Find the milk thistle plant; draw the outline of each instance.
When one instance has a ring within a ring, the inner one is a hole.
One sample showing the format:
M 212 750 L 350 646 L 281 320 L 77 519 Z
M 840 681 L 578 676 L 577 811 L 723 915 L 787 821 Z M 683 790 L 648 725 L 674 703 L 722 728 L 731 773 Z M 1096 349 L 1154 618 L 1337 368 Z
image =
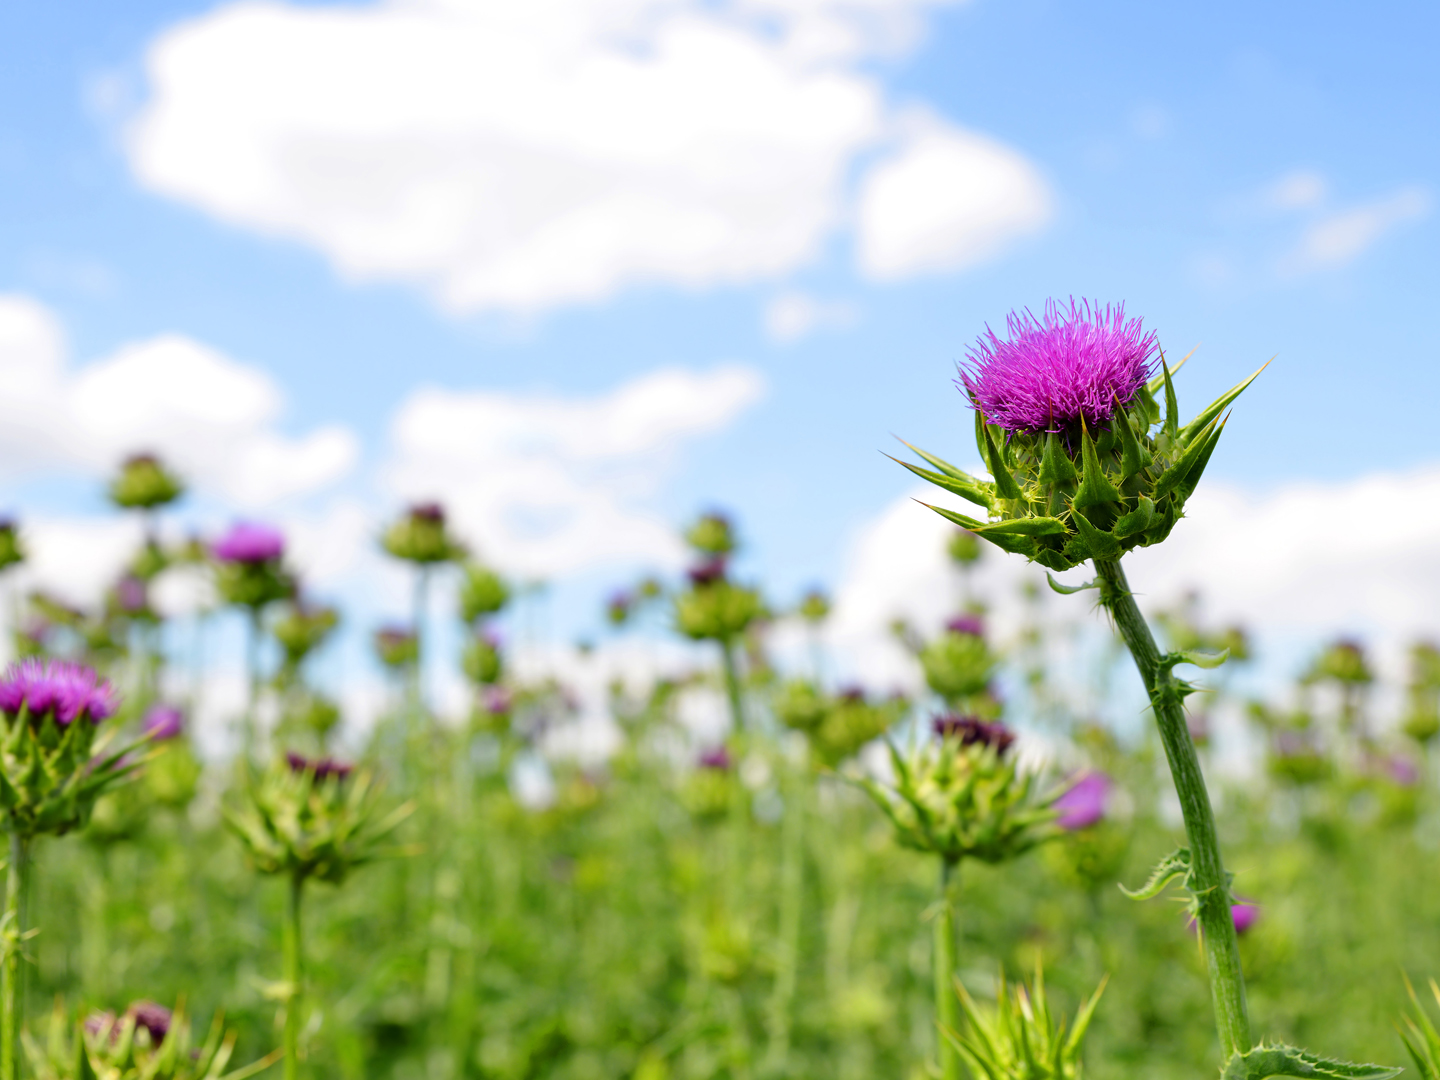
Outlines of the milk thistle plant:
M 1051 585 L 1064 594 L 1094 588 L 1134 659 L 1150 700 L 1182 809 L 1189 844 L 1162 861 L 1140 896 L 1153 896 L 1171 880 L 1182 880 L 1201 931 L 1227 1080 L 1256 1080 L 1271 1076 L 1391 1077 L 1395 1070 L 1322 1061 L 1291 1047 L 1252 1046 L 1228 875 L 1223 866 L 1211 804 L 1185 717 L 1184 699 L 1195 688 L 1173 674 L 1180 663 L 1214 668 L 1226 657 L 1190 651 L 1162 654 L 1136 604 L 1120 561 L 1126 551 L 1164 541 L 1182 514 L 1224 429 L 1223 413 L 1259 373 L 1249 376 L 1182 425 L 1172 377 L 1154 334 L 1120 308 L 1072 301 L 1065 307 L 1051 300 L 1039 318 L 1027 310 L 1009 315 L 1006 339 L 987 329 L 960 368 L 959 385 L 975 413 L 976 447 L 992 478 L 985 482 L 924 451 L 915 450 L 929 468 L 903 462 L 912 472 L 984 509 L 980 518 L 934 507 L 937 513 L 999 547 L 1059 572 L 1092 560 L 1097 578 L 1082 586 Z
M 391 834 L 414 809 L 409 802 L 387 810 L 372 773 L 329 758 L 310 759 L 291 753 L 275 761 L 261 776 L 250 775 L 243 800 L 224 809 L 226 823 L 240 838 L 259 872 L 286 877 L 288 885 L 286 917 L 283 929 L 284 978 L 272 991 L 284 1005 L 285 1080 L 298 1077 L 303 979 L 302 895 L 310 878 L 339 885 L 358 867 L 405 851 L 390 843 Z
M 425 627 L 428 589 L 432 568 L 464 557 L 465 549 L 448 531 L 445 509 L 439 503 L 414 504 L 387 528 L 380 538 L 381 547 L 390 555 L 414 566 L 413 625 L 416 642 L 416 661 L 411 673 L 413 681 L 411 688 L 416 709 L 424 706 L 423 672 Z
M 285 549 L 284 535 L 276 529 L 261 524 L 238 523 L 211 548 L 215 569 L 216 589 L 223 600 L 248 611 L 249 633 L 247 644 L 248 699 L 243 736 L 246 754 L 254 752 L 261 680 L 260 657 L 265 609 L 271 604 L 294 595 L 294 583 L 282 566 Z
M 0 1080 L 17 1080 L 25 978 L 22 943 L 32 935 L 27 909 L 34 841 L 41 835 L 61 835 L 86 824 L 98 798 L 140 766 L 140 760 L 126 760 L 136 746 L 110 750 L 110 730 L 97 739 L 97 728 L 117 711 L 118 699 L 110 684 L 82 665 L 31 658 L 12 666 L 0 681 L 0 714 L 3 718 L 3 733 L 0 737 L 0 812 L 10 836 L 4 914 L 0 924 L 0 951 L 3 955 L 3 990 L 0 999 Z

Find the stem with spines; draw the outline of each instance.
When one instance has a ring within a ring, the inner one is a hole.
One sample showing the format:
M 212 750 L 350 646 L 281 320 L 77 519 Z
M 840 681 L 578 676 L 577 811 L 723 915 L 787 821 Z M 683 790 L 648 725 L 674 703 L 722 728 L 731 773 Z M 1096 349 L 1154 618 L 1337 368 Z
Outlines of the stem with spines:
M 1120 561 L 1096 560 L 1101 602 L 1108 609 L 1139 670 L 1153 709 L 1181 807 L 1189 843 L 1191 864 L 1188 883 L 1198 906 L 1197 917 L 1206 958 L 1218 1031 L 1225 1058 L 1251 1049 L 1245 988 L 1231 906 L 1229 885 L 1221 857 L 1214 815 L 1197 753 L 1185 721 L 1181 684 L 1174 677 L 1135 602 Z

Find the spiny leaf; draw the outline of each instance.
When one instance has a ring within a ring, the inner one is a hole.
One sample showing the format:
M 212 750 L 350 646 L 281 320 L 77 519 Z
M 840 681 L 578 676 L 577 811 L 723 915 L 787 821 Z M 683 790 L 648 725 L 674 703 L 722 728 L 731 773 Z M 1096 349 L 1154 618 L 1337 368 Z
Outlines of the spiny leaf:
M 1401 1073 L 1401 1068 L 1347 1062 L 1319 1057 L 1297 1048 L 1285 1045 L 1268 1045 L 1262 1044 L 1249 1051 L 1233 1055 L 1223 1071 L 1222 1080 L 1266 1080 L 1271 1077 L 1321 1078 L 1321 1080 L 1386 1080 Z
M 1061 447 L 1058 434 L 1050 431 L 1046 436 L 1039 475 L 1039 479 L 1042 484 L 1067 484 L 1076 480 L 1079 475 L 1073 463 Z
M 979 482 L 968 478 L 962 479 L 938 472 L 925 469 L 887 454 L 886 456 L 927 481 L 959 496 L 988 510 L 992 507 L 993 497 L 982 489 Z
M 981 536 L 996 533 L 1010 533 L 1031 536 L 1068 535 L 1068 530 L 1061 519 L 1050 517 L 1017 518 L 982 526 L 974 530 Z
M 1121 553 L 1121 547 L 1118 541 L 1110 534 L 1097 528 L 1077 509 L 1072 513 L 1072 520 L 1075 525 L 1078 539 L 1083 542 L 1087 556 L 1093 559 L 1117 559 Z
M 1219 397 L 1180 430 L 1179 436 L 1181 443 L 1188 443 L 1232 402 L 1267 368 L 1273 358 L 1260 369 Z
M 1127 479 L 1135 475 L 1152 462 L 1153 458 L 1149 450 L 1141 446 L 1136 436 L 1127 411 L 1122 408 L 1117 408 L 1112 422 L 1118 427 L 1122 446 L 1122 465 L 1121 470 L 1122 478 Z
M 1153 376 L 1146 385 L 1146 389 L 1151 396 L 1158 393 L 1164 384 L 1165 374 Z M 1168 371 L 1172 375 L 1177 374 L 1194 353 L 1198 348 L 1198 344 Z
M 1000 498 L 1010 500 L 1019 500 L 1023 498 L 1023 493 L 1014 479 L 1005 467 L 1003 459 L 994 440 L 990 425 L 982 425 L 987 455 L 986 461 L 994 480 L 996 491 Z
M 1057 581 L 1047 570 L 1047 579 L 1051 588 L 1056 592 L 1063 595 L 1073 595 L 1082 591 L 1099 588 L 1098 582 L 1094 580 L 1075 586 L 1069 586 Z
M 1154 501 L 1158 504 L 1168 495 L 1179 487 L 1202 456 L 1208 457 L 1207 448 L 1214 449 L 1209 436 L 1215 433 L 1212 428 L 1190 443 L 1181 455 L 1158 479 L 1153 494 Z M 1212 420 L 1212 426 L 1219 422 Z
M 1175 488 L 1177 497 L 1182 503 L 1188 499 L 1198 485 L 1208 464 L 1210 458 L 1222 434 L 1230 414 L 1227 413 L 1205 440 L 1205 444 L 1184 478 Z
M 1166 856 L 1155 866 L 1147 882 L 1137 890 L 1131 890 L 1122 885 L 1118 886 L 1122 892 L 1131 899 L 1141 901 L 1151 899 L 1157 896 L 1176 878 L 1188 878 L 1191 870 L 1191 855 L 1189 849 L 1181 847 Z
M 1081 508 L 1118 502 L 1121 494 L 1105 474 L 1101 467 L 1094 443 L 1089 434 L 1088 429 L 1081 427 L 1083 473 L 1080 486 L 1073 500 L 1073 506 Z
M 1119 518 L 1111 531 L 1118 537 L 1125 537 L 1144 532 L 1153 522 L 1155 511 L 1154 502 L 1147 496 L 1141 495 L 1134 509 Z
M 1164 431 L 1173 437 L 1178 437 L 1178 404 L 1171 376 L 1171 372 L 1164 360 L 1162 352 L 1161 362 L 1166 403 L 1164 421 Z

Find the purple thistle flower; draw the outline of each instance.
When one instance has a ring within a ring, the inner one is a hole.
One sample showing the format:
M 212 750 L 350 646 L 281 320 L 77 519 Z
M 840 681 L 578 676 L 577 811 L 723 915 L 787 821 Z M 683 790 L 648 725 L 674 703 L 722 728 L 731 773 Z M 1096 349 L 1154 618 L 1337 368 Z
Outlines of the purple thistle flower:
M 991 747 L 1002 756 L 1015 741 L 1016 735 L 999 722 L 987 722 L 977 717 L 949 714 L 934 718 L 932 723 L 936 735 L 942 738 L 957 738 L 962 746 L 981 744 Z
M 1154 367 L 1152 357 L 1158 349 L 1155 332 L 1144 333 L 1140 318 L 1126 320 L 1123 304 L 1113 308 L 1071 299 L 1068 312 L 1053 300 L 1048 301 L 1039 320 L 1028 310 L 1007 316 L 1008 340 L 1001 340 L 989 327 L 961 365 L 959 383 L 986 421 L 1012 432 L 1071 431 L 1080 421 L 1093 430 L 1109 420 L 1117 406 L 1127 405 L 1148 379 Z
M 727 568 L 727 558 L 723 555 L 713 555 L 689 570 L 687 574 L 692 584 L 696 586 L 707 586 L 724 579 Z
M 294 752 L 286 752 L 286 763 L 292 771 L 297 773 L 312 772 L 316 781 L 322 781 L 332 777 L 341 780 L 346 779 L 353 771 L 354 766 L 329 757 L 311 759 Z
M 719 746 L 703 751 L 697 759 L 697 763 L 700 768 L 721 771 L 728 770 L 733 766 L 731 756 L 725 746 Z
M 513 696 L 507 688 L 496 685 L 489 685 L 482 688 L 481 698 L 482 706 L 487 713 L 498 716 L 508 714 L 513 708 Z
M 837 695 L 839 699 L 848 703 L 863 703 L 865 699 L 865 692 L 862 686 L 856 685 L 851 685 L 841 689 Z
M 242 522 L 234 525 L 226 535 L 212 546 L 212 553 L 216 559 L 225 562 L 247 564 L 256 564 L 278 560 L 283 556 L 285 545 L 283 534 L 278 530 L 266 525 Z
M 1420 779 L 1420 771 L 1416 764 L 1409 758 L 1403 755 L 1396 754 L 1389 757 L 1385 763 L 1385 770 L 1392 782 L 1404 787 L 1414 786 Z
M 83 1028 L 86 1034 L 92 1038 L 100 1035 L 108 1030 L 111 1034 L 112 1042 L 118 1033 L 114 1011 L 93 1011 L 86 1018 L 83 1024 Z
M 1258 905 L 1247 901 L 1240 901 L 1231 906 L 1232 918 L 1237 934 L 1243 934 L 1251 928 L 1260 917 L 1260 909 Z
M 77 663 L 29 658 L 9 667 L 0 683 L 0 710 L 13 718 L 25 707 L 32 722 L 38 724 L 47 715 L 52 715 L 57 724 L 65 727 L 83 715 L 96 724 L 113 715 L 119 705 L 112 684 L 101 678 L 91 669 Z
M 1109 793 L 1113 785 L 1109 777 L 1099 772 L 1086 772 L 1079 775 L 1070 786 L 1052 805 L 1060 814 L 1056 822 L 1060 828 L 1071 831 L 1084 829 L 1104 819 Z
M 427 502 L 413 505 L 408 512 L 412 518 L 417 520 L 435 524 L 445 524 L 446 516 L 443 506 L 437 502 Z
M 163 1042 L 169 1030 L 172 1020 L 172 1011 L 164 1006 L 148 1000 L 132 1002 L 126 1013 L 134 1019 L 136 1029 L 143 1029 L 148 1032 L 153 1045 L 158 1046 Z
M 127 574 L 118 581 L 115 588 L 115 597 L 117 606 L 123 613 L 132 614 L 144 612 L 149 608 L 145 582 L 135 576 Z
M 984 630 L 983 620 L 977 615 L 967 614 L 954 617 L 946 622 L 945 627 L 948 632 L 974 636 L 983 636 Z
M 178 707 L 158 702 L 147 711 L 142 727 L 144 734 L 154 741 L 163 741 L 177 738 L 183 733 L 185 721 L 184 713 Z

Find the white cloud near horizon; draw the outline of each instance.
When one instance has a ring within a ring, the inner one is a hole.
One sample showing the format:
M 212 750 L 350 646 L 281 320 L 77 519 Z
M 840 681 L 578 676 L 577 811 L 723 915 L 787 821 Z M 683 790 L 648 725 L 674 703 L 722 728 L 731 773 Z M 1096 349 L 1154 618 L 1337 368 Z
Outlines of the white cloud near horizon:
M 159 452 L 189 483 L 242 509 L 263 507 L 290 497 L 312 493 L 344 477 L 359 457 L 358 439 L 339 424 L 320 427 L 294 438 L 275 427 L 284 410 L 284 394 L 268 374 L 180 334 L 164 334 L 122 346 L 110 355 L 77 368 L 70 367 L 64 331 L 52 311 L 24 296 L 0 296 L 0 462 L 0 473 L 12 479 L 64 471 L 109 476 L 124 456 L 137 451 Z
M 650 561 L 674 566 L 681 556 L 674 525 L 645 507 L 668 472 L 676 454 L 688 441 L 724 428 L 764 394 L 764 381 L 753 368 L 727 365 L 704 373 L 669 367 L 638 377 L 608 392 L 591 396 L 420 388 L 399 405 L 391 424 L 392 449 L 381 481 L 390 492 L 408 500 L 437 499 L 445 503 L 462 534 L 477 541 L 483 556 L 515 574 L 558 577 L 604 563 Z
M 131 123 L 126 140 L 131 167 L 143 185 L 240 226 L 299 241 L 322 252 L 344 278 L 417 283 L 447 310 L 535 312 L 560 305 L 601 301 L 630 286 L 652 282 L 691 288 L 782 278 L 818 257 L 827 241 L 854 216 L 849 175 L 872 154 L 881 155 L 861 185 L 857 238 L 863 272 L 884 280 L 975 265 L 1043 225 L 1049 214 L 1048 188 L 1017 151 L 932 116 L 922 126 L 894 107 L 863 63 L 879 53 L 903 51 L 919 38 L 927 11 L 951 0 L 590 0 L 385 0 L 380 3 L 303 8 L 275 2 L 230 3 L 165 30 L 147 50 L 150 96 Z
M 1288 276 L 1342 267 L 1354 261 L 1400 227 L 1427 218 L 1433 208 L 1433 198 L 1427 189 L 1417 185 L 1411 185 L 1369 202 L 1324 215 L 1307 226 L 1295 247 L 1280 260 L 1281 273 Z

